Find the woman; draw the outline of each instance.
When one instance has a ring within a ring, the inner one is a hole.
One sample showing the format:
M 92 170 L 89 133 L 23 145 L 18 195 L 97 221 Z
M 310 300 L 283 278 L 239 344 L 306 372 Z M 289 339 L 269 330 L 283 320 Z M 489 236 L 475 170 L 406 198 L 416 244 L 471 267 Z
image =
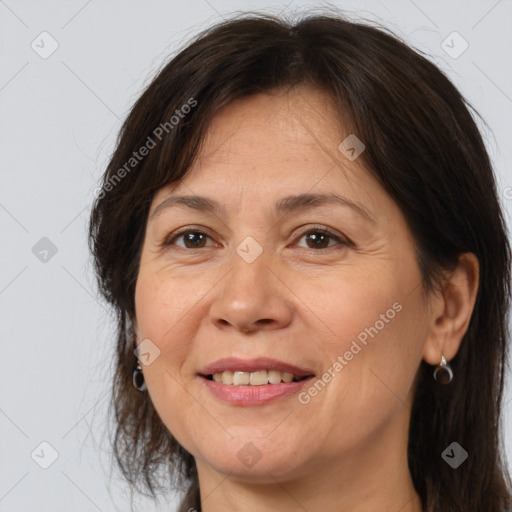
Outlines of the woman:
M 295 24 L 274 17 L 254 14 L 228 20 L 202 33 L 165 66 L 134 105 L 123 127 L 91 214 L 90 239 L 100 290 L 115 309 L 118 322 L 116 367 L 112 405 L 117 426 L 113 453 L 132 490 L 143 486 L 155 496 L 157 487 L 189 486 L 180 510 L 309 510 L 404 512 L 500 512 L 510 505 L 510 480 L 502 452 L 500 414 L 507 346 L 510 273 L 510 250 L 489 156 L 464 98 L 438 68 L 387 31 L 348 21 L 337 15 L 308 16 Z

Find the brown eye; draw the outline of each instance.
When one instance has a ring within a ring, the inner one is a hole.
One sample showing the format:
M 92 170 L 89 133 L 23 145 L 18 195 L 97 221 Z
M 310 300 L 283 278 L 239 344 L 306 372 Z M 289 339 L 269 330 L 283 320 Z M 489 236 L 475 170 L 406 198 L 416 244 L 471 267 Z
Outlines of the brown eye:
M 326 228 L 316 228 L 306 232 L 301 235 L 300 239 L 306 238 L 307 248 L 318 250 L 330 248 L 334 245 L 348 246 L 349 244 L 328 229 Z M 339 244 L 334 244 L 329 247 L 329 239 L 336 241 Z
M 175 245 L 174 242 L 179 239 L 183 239 L 184 247 L 178 245 L 178 247 L 189 249 L 196 249 L 204 247 L 204 243 L 208 237 L 211 239 L 207 234 L 197 230 L 188 230 L 175 234 L 163 243 L 164 247 L 165 246 Z
M 329 243 L 329 238 L 333 238 L 328 235 L 324 233 L 320 232 L 311 232 L 305 235 L 307 242 L 311 242 L 312 245 L 309 245 L 309 248 L 322 249 L 327 248 Z

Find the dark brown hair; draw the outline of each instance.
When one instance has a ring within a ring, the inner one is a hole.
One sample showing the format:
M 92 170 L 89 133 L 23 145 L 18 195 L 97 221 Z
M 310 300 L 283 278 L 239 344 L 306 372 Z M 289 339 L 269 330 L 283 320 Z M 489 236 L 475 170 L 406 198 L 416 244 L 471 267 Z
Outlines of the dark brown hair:
M 294 23 L 268 14 L 250 13 L 236 16 L 201 33 L 164 66 L 134 105 L 122 127 L 114 153 L 103 176 L 101 192 L 94 202 L 89 229 L 89 239 L 100 291 L 117 315 L 117 347 L 111 405 L 116 426 L 113 449 L 117 464 L 132 488 L 156 497 L 157 490 L 188 484 L 189 494 L 181 506 L 200 508 L 195 459 L 178 444 L 160 419 L 147 393 L 141 393 L 132 386 L 135 340 L 131 322 L 135 317 L 134 295 L 148 212 L 156 190 L 183 178 L 198 153 L 206 130 L 217 110 L 231 102 L 261 92 L 306 85 L 328 92 L 336 102 L 343 125 L 364 142 L 363 163 L 400 207 L 415 238 L 424 289 L 429 292 L 442 284 L 443 272 L 453 270 L 462 252 L 473 252 L 481 264 L 479 288 L 470 324 L 457 354 L 451 362 L 455 377 L 448 386 L 439 386 L 432 377 L 432 367 L 422 360 L 418 373 L 409 431 L 408 462 L 414 484 L 426 512 L 498 512 L 510 505 L 510 479 L 504 458 L 502 432 L 500 424 L 507 349 L 510 282 L 510 249 L 490 159 L 470 109 L 477 114 L 442 71 L 421 54 L 381 27 L 346 20 L 340 12 L 306 15 Z M 455 440 L 469 453 L 467 461 L 453 470 L 440 455 Z M 145 156 L 134 160 L 133 152 L 151 142 L 155 144 Z

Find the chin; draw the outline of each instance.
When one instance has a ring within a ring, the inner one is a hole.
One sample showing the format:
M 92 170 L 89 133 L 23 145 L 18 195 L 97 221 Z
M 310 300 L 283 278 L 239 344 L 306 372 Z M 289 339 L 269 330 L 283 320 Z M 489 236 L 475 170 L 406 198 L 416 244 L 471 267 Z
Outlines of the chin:
M 283 449 L 276 448 L 276 443 L 267 438 L 251 442 L 249 435 L 240 438 L 236 437 L 230 440 L 230 442 L 219 446 L 214 451 L 208 450 L 202 452 L 195 458 L 203 461 L 219 472 L 225 474 L 230 474 L 230 478 L 234 478 L 243 481 L 249 481 L 253 483 L 275 483 L 275 479 L 288 479 L 300 473 L 300 468 L 307 464 L 303 453 L 300 461 L 297 454 L 302 452 L 299 446 L 296 450 L 289 445 L 281 447 Z

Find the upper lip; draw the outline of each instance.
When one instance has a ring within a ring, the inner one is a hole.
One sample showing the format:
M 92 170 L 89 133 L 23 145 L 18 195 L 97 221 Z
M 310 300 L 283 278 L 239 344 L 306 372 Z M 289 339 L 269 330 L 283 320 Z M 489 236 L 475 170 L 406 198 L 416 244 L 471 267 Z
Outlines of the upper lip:
M 274 359 L 266 357 L 262 357 L 251 359 L 243 359 L 232 357 L 220 359 L 202 368 L 199 372 L 200 375 L 207 376 L 216 373 L 221 373 L 225 371 L 237 371 L 254 372 L 260 370 L 272 370 L 291 373 L 298 378 L 314 375 L 312 370 L 305 368 L 301 368 L 297 366 Z

